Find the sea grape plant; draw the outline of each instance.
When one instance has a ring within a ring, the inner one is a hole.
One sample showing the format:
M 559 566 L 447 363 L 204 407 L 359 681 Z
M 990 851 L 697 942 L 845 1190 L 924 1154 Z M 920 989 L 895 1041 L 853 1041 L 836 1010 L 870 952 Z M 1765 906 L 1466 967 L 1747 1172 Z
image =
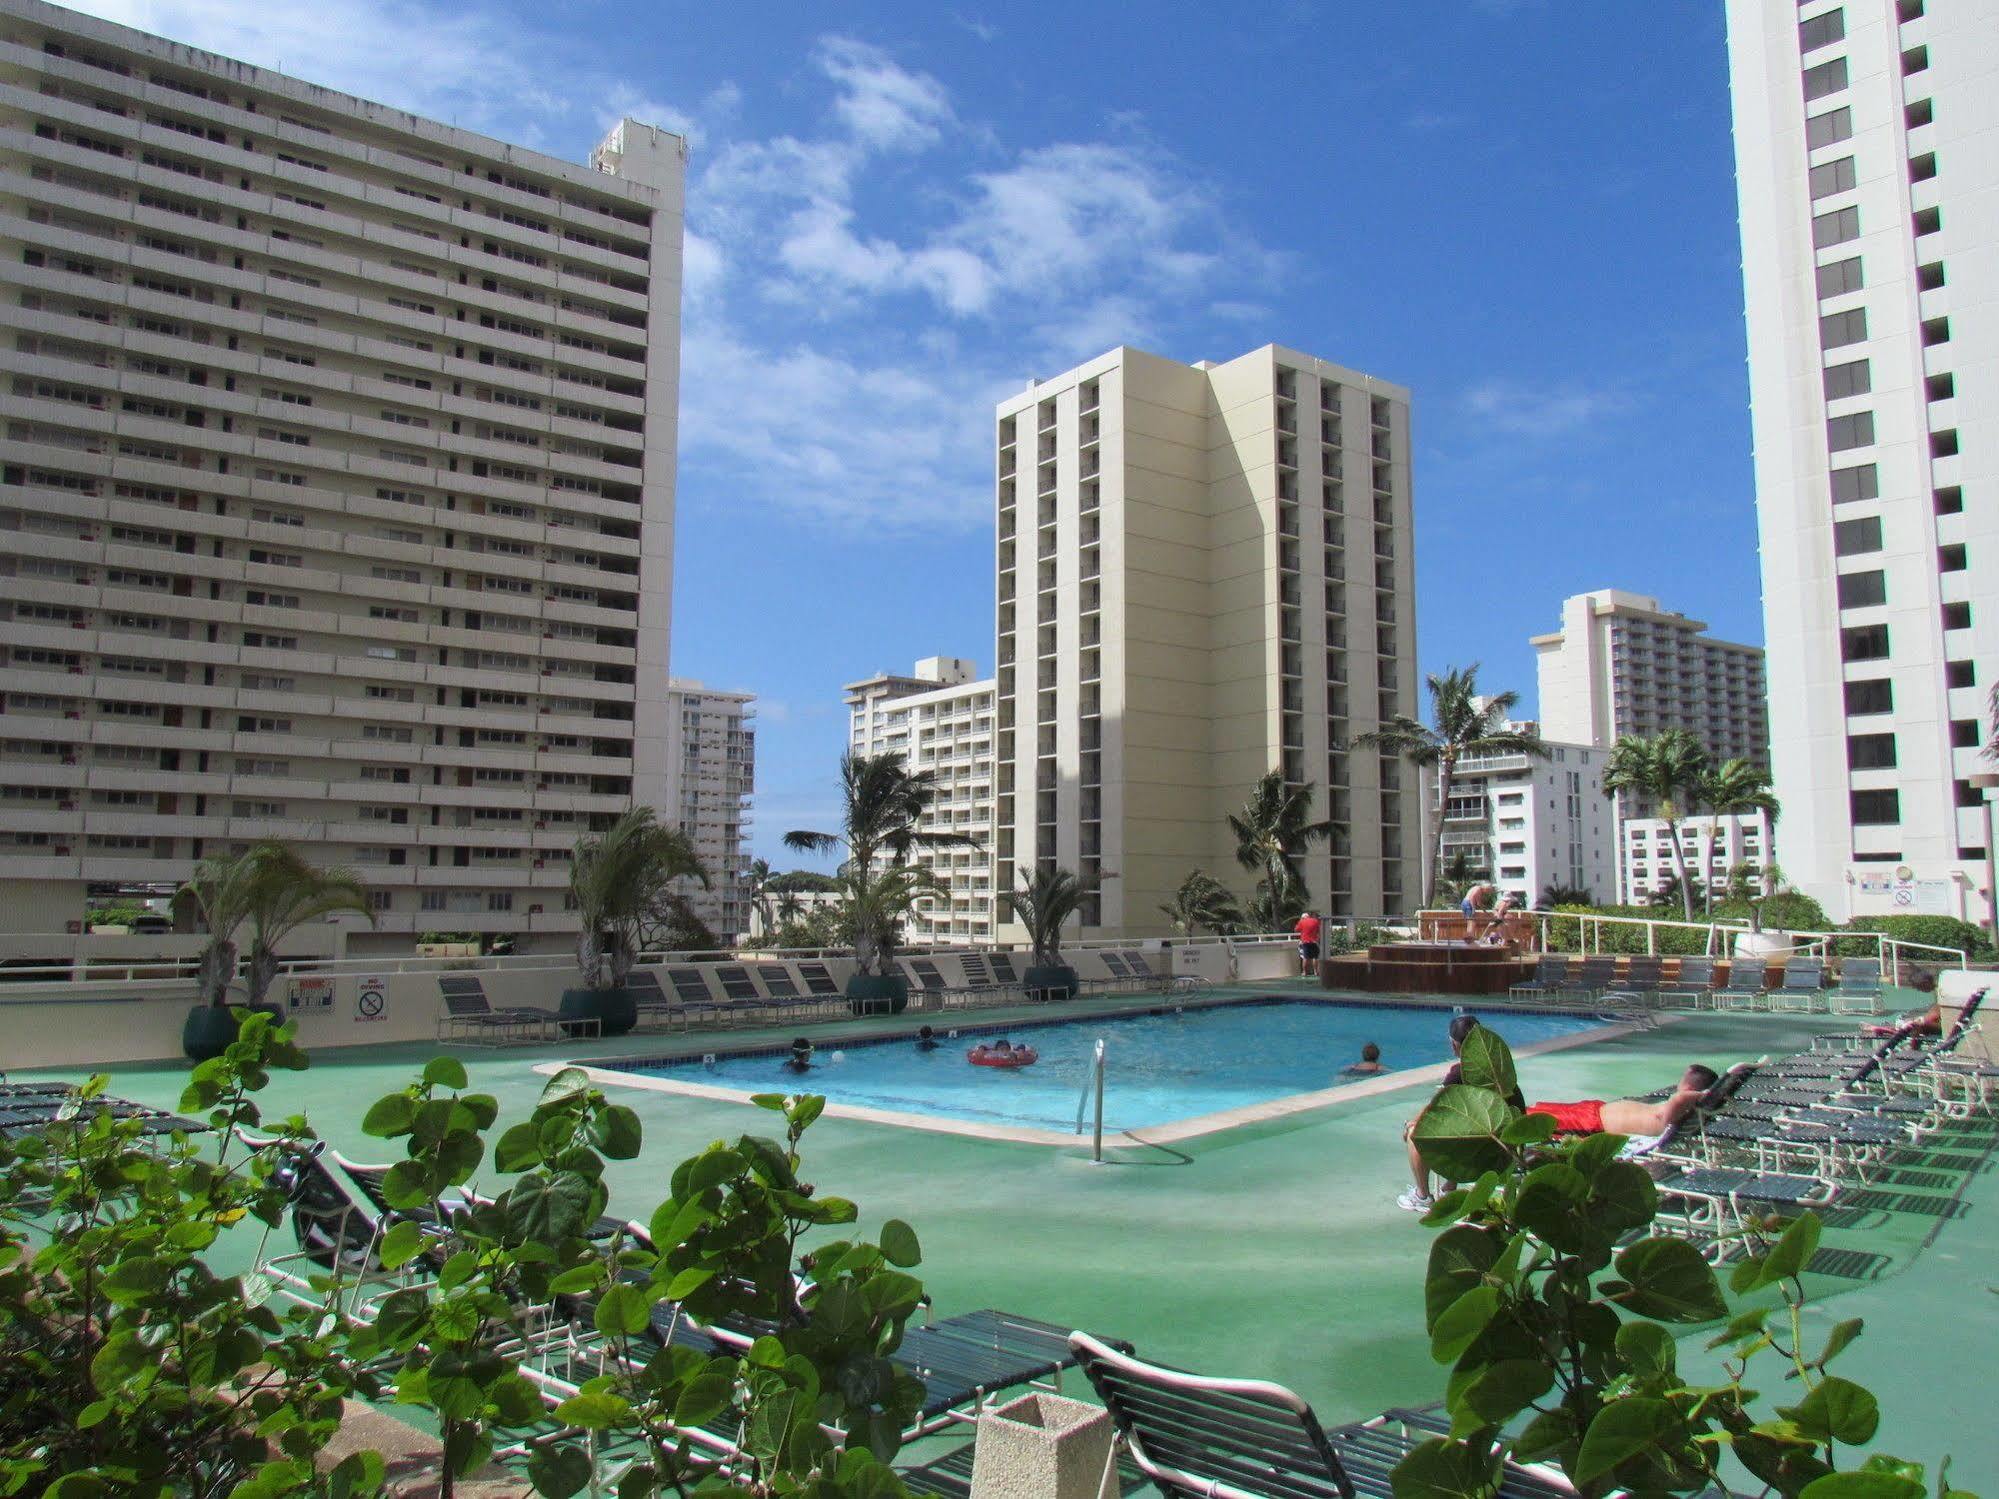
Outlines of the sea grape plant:
M 1396 1499 L 1484 1499 L 1498 1492 L 1502 1460 L 1554 1465 L 1584 1496 L 1694 1494 L 1728 1483 L 1727 1457 L 1784 1499 L 1929 1499 L 1923 1466 L 1864 1451 L 1878 1436 L 1879 1406 L 1870 1391 L 1828 1368 L 1862 1331 L 1860 1318 L 1840 1322 L 1817 1347 L 1807 1344 L 1802 1277 L 1819 1243 L 1820 1221 L 1810 1214 L 1748 1234 L 1729 1289 L 1750 1302 L 1733 1313 L 1715 1268 L 1691 1241 L 1653 1232 L 1659 1202 L 1654 1180 L 1641 1165 L 1620 1158 L 1624 1137 L 1603 1134 L 1556 1141 L 1551 1118 L 1513 1109 L 1514 1061 L 1503 1039 L 1480 1027 L 1463 1044 L 1461 1083 L 1442 1088 L 1417 1120 L 1413 1138 L 1430 1169 L 1462 1186 L 1440 1197 L 1424 1221 L 1442 1230 L 1432 1244 L 1425 1285 L 1426 1321 L 1433 1357 L 1451 1370 L 1444 1394 L 1452 1432 L 1419 1445 L 1394 1471 Z M 1707 1347 L 1725 1351 L 1722 1381 L 1700 1384 L 1679 1373 L 1675 1330 L 1719 1324 Z M 1752 1364 L 1781 1371 L 1782 1394 L 1767 1397 L 1744 1384 Z M 1972 1499 L 1949 1485 L 1947 1460 L 1933 1481 L 1937 1499 Z

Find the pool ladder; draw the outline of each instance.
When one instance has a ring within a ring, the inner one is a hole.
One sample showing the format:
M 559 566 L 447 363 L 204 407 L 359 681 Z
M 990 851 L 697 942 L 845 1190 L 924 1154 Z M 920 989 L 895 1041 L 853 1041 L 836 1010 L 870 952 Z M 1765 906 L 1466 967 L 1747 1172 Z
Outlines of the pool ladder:
M 1106 1041 L 1101 1037 L 1096 1040 L 1089 1070 L 1079 1097 L 1074 1133 L 1081 1134 L 1085 1114 L 1091 1111 L 1091 1103 L 1094 1096 L 1092 1158 L 1094 1163 L 1102 1164 L 1103 1110 Z

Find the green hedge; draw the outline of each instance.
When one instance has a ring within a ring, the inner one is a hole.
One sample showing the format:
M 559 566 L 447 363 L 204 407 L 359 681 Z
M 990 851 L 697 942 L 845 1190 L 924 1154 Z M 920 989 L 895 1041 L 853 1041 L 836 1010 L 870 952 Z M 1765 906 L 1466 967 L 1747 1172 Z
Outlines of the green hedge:
M 1794 931 L 1829 931 L 1835 924 L 1821 905 L 1812 897 L 1796 891 L 1784 891 L 1761 900 L 1761 924 L 1764 929 Z M 1714 917 L 1748 921 L 1752 908 L 1748 902 L 1721 902 L 1715 907 Z
M 1561 906 L 1556 907 L 1556 915 L 1548 923 L 1548 950 L 1556 952 L 1580 952 L 1583 924 L 1574 918 L 1577 913 L 1656 920 L 1679 919 L 1673 913 L 1651 906 Z M 1646 930 L 1642 927 L 1611 923 L 1597 926 L 1592 939 L 1592 953 L 1641 955 L 1647 952 Z M 1661 955 L 1695 956 L 1707 953 L 1707 935 L 1704 930 L 1664 927 L 1657 929 L 1656 945 L 1652 950 Z
M 1962 949 L 1971 957 L 1989 956 L 1991 952 L 1982 929 L 1968 922 L 1941 915 L 1908 914 L 1858 918 L 1844 926 L 1841 930 L 1879 933 L 1899 940 Z M 1873 956 L 1877 944 L 1863 939 L 1846 939 L 1835 942 L 1835 952 L 1841 956 Z M 1908 955 L 1911 961 L 1944 961 L 1943 955 L 1918 952 Z

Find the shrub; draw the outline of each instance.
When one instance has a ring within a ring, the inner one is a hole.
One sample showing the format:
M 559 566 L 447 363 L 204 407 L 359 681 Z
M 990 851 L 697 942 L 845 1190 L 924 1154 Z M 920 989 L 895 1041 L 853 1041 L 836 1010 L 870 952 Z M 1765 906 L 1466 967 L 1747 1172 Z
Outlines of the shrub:
M 1673 1328 L 1721 1321 L 1731 1315 L 1715 1271 L 1694 1243 L 1653 1234 L 1658 1190 L 1642 1166 L 1617 1159 L 1624 1138 L 1602 1134 L 1556 1142 L 1550 1117 L 1520 1112 L 1507 1101 L 1516 1084 L 1512 1055 L 1496 1034 L 1479 1028 L 1464 1042 L 1460 1084 L 1442 1088 L 1416 1121 L 1412 1139 L 1432 1171 L 1468 1185 L 1441 1196 L 1424 1221 L 1442 1230 L 1432 1245 L 1424 1291 L 1431 1355 L 1451 1370 L 1445 1393 L 1453 1434 L 1418 1445 L 1392 1474 L 1396 1499 L 1439 1499 L 1495 1493 L 1500 1458 L 1556 1464 L 1581 1493 L 1696 1494 L 1719 1488 L 1725 1451 L 1784 1499 L 1924 1499 L 1923 1467 L 1882 1454 L 1864 1455 L 1880 1427 L 1877 1397 L 1828 1367 L 1863 1330 L 1856 1317 L 1807 1342 L 1801 1278 L 1818 1245 L 1821 1222 L 1807 1212 L 1771 1238 L 1753 1232 L 1730 1288 L 1761 1303 L 1736 1312 L 1706 1346 L 1725 1349 L 1724 1380 L 1694 1384 L 1679 1373 Z M 1766 1403 L 1743 1379 L 1765 1349 L 1781 1364 L 1764 1383 L 1783 1404 Z M 1943 1499 L 1972 1499 L 1947 1481 L 1947 1461 L 1935 1487 Z
M 1990 951 L 1985 932 L 1975 925 L 1952 917 L 1928 914 L 1909 914 L 1859 918 L 1843 925 L 1841 931 L 1878 933 L 1903 941 L 1963 950 L 1968 956 L 1986 956 Z M 1865 938 L 1838 939 L 1834 951 L 1840 956 L 1873 956 L 1878 944 Z M 1907 955 L 1915 962 L 1945 961 L 1944 955 L 1918 952 Z
M 1653 920 L 1678 919 L 1658 908 L 1626 906 L 1564 906 L 1547 922 L 1547 947 L 1553 952 L 1580 952 L 1583 923 L 1573 918 L 1582 914 L 1635 917 Z M 1618 923 L 1598 924 L 1592 936 L 1592 951 L 1607 954 L 1644 955 L 1648 950 L 1645 928 Z M 1706 931 L 1664 926 L 1656 930 L 1654 952 L 1660 955 L 1695 956 L 1708 952 Z
M 1828 931 L 1835 925 L 1818 901 L 1802 892 L 1786 890 L 1767 897 L 1761 903 L 1761 925 L 1766 929 L 1790 931 Z M 1748 901 L 1728 901 L 1717 904 L 1714 915 L 1733 920 L 1748 920 L 1752 909 Z

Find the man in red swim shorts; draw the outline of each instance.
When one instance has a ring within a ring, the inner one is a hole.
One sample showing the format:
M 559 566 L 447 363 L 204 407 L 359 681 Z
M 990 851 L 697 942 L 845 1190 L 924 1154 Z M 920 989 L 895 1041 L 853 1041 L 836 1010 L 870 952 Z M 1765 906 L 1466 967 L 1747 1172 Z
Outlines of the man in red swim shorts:
M 1694 1108 L 1718 1080 L 1718 1075 L 1707 1066 L 1690 1065 L 1670 1097 L 1659 1101 L 1632 1100 L 1557 1102 L 1535 1102 L 1526 1112 L 1547 1115 L 1555 1120 L 1557 1134 L 1611 1133 L 1629 1136 L 1651 1136 L 1663 1134 Z

